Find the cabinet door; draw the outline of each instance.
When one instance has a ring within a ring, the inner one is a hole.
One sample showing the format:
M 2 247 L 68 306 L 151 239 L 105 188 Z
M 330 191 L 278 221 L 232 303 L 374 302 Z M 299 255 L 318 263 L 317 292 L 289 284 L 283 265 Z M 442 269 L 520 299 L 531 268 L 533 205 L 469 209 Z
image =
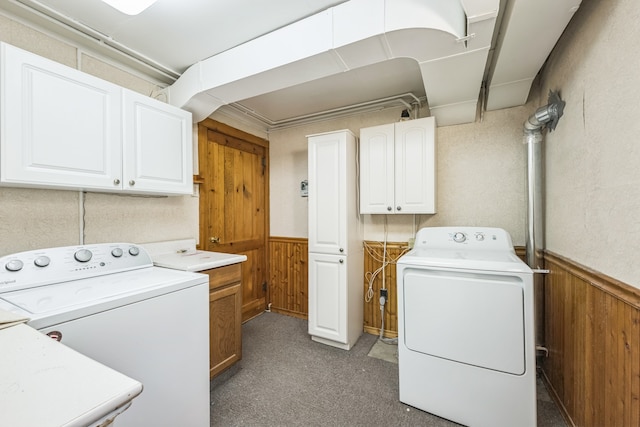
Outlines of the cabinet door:
M 241 315 L 242 307 L 242 280 L 240 263 L 203 271 L 201 272 L 209 275 L 209 287 L 210 291 L 209 302 L 209 332 L 210 378 L 214 377 L 241 359 L 242 355 Z
M 309 251 L 328 254 L 340 254 L 347 253 L 347 236 L 346 175 L 346 155 L 347 133 L 343 132 L 328 133 L 309 137 L 308 157 Z M 353 136 L 349 134 L 351 142 L 355 143 Z
M 133 192 L 172 194 L 191 194 L 193 177 L 192 168 L 192 132 L 191 113 L 131 91 L 124 89 L 124 157 L 123 188 Z
M 360 213 L 367 214 L 382 214 L 393 213 L 395 208 L 394 193 L 394 124 L 384 125 L 361 129 L 360 136 Z
M 435 120 L 432 116 L 421 119 L 395 123 L 395 213 L 435 213 Z
M 309 253 L 308 261 L 309 271 L 309 310 L 308 322 L 309 334 L 342 343 L 347 343 L 347 260 L 345 256 L 328 255 Z
M 241 311 L 242 300 L 241 295 L 241 283 L 236 284 L 222 289 L 212 291 L 210 294 L 210 302 L 209 306 L 210 314 L 210 377 L 212 378 L 241 359 L 241 322 L 238 315 Z
M 19 186 L 88 189 L 120 189 L 121 167 L 121 91 L 119 87 L 71 68 L 3 43 L 1 47 L 1 89 L 2 93 L 0 151 L 0 181 L 4 184 Z

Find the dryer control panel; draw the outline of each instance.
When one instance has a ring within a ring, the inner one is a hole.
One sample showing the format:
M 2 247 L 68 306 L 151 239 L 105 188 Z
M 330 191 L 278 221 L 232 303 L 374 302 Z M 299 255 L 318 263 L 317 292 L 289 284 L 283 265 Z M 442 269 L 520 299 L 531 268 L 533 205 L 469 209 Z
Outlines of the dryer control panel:
M 420 230 L 417 234 L 414 247 L 422 249 L 430 249 L 434 248 L 447 249 L 454 249 L 464 246 L 466 250 L 513 250 L 513 245 L 509 234 L 504 229 L 491 227 L 427 227 Z

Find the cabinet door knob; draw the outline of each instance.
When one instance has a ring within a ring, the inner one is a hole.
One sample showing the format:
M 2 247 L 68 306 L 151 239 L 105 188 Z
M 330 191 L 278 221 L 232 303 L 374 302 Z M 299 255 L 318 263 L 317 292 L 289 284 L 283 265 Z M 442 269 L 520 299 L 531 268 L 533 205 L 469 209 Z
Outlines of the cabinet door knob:
M 117 177 L 116 180 L 115 178 L 113 182 L 114 184 L 115 185 L 119 185 L 120 183 L 120 181 Z
M 392 211 L 392 207 L 390 206 L 388 206 L 387 209 L 388 211 Z
M 343 264 L 341 263 L 344 263 L 344 259 L 340 259 L 339 262 L 339 263 Z
M 396 210 L 397 208 L 397 211 L 401 211 L 402 207 L 401 209 L 401 206 L 397 206 Z
M 344 252 L 344 248 L 339 248 L 339 252 L 343 253 Z
M 134 186 L 135 185 L 135 181 L 134 180 L 130 180 L 129 183 L 130 186 Z

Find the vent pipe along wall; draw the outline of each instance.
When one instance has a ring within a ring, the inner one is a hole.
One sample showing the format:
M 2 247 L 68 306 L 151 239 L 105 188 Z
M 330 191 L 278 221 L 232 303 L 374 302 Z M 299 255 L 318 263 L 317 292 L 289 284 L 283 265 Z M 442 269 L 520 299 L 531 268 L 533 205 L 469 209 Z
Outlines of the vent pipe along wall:
M 530 116 L 524 124 L 524 142 L 527 146 L 527 194 L 526 239 L 526 262 L 531 269 L 540 271 L 544 268 L 544 206 L 543 202 L 544 192 L 544 183 L 543 132 L 545 128 L 552 132 L 563 113 L 565 102 L 561 100 L 557 92 L 550 92 L 548 105 L 538 108 L 534 114 Z M 534 300 L 535 314 L 536 346 L 542 347 L 544 343 L 544 276 L 537 271 L 534 275 Z

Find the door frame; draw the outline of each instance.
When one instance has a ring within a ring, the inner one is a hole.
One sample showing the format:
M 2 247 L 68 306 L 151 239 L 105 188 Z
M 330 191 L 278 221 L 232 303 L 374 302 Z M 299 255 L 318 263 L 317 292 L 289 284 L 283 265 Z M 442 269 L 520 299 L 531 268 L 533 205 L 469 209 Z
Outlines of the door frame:
M 265 256 L 264 274 L 266 286 L 265 298 L 266 310 L 269 307 L 271 291 L 269 281 L 269 268 L 270 256 L 269 252 L 270 220 L 270 195 L 269 191 L 270 187 L 269 170 L 269 141 L 238 129 L 210 118 L 207 118 L 198 123 L 197 133 L 198 137 L 196 150 L 198 162 L 197 166 L 198 174 L 193 176 L 194 184 L 203 184 L 204 180 L 200 173 L 200 154 L 199 149 L 202 140 L 207 141 L 207 131 L 213 131 L 219 133 L 257 145 L 264 148 L 265 154 L 265 184 L 264 193 L 265 203 L 264 228 L 265 232 L 263 244 L 264 244 Z M 207 234 L 205 231 L 208 227 L 203 226 L 203 218 L 206 218 L 206 207 L 199 201 L 199 231 L 198 249 L 202 249 L 202 244 L 207 238 Z M 209 225 L 205 221 L 204 225 Z

